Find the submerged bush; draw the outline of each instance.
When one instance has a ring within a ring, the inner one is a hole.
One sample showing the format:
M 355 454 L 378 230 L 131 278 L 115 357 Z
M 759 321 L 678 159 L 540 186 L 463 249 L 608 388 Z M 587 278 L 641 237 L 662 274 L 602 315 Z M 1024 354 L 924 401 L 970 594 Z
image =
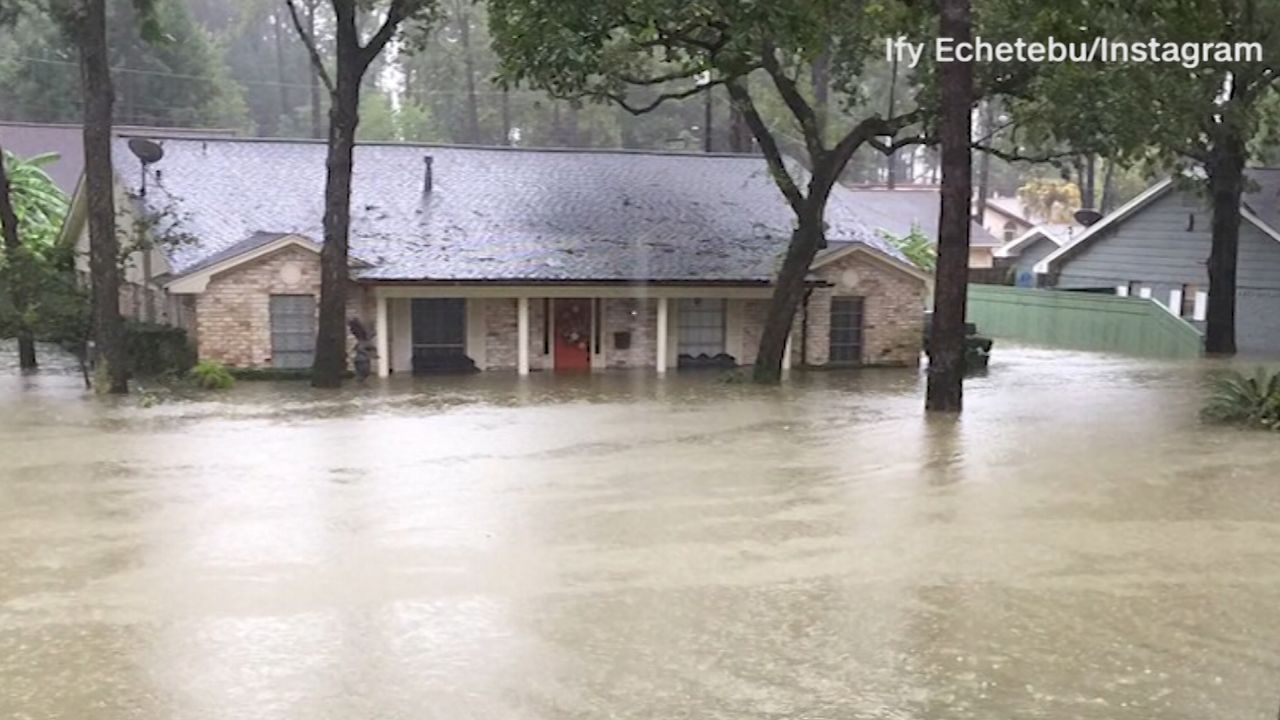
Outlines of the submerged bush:
M 201 360 L 189 372 L 191 377 L 199 387 L 209 390 L 217 390 L 230 388 L 234 383 L 234 378 L 225 366 L 215 361 Z
M 1210 395 L 1201 413 L 1203 419 L 1210 422 L 1236 424 L 1280 431 L 1280 372 L 1271 373 L 1259 367 L 1252 378 L 1235 371 L 1225 371 L 1214 376 L 1210 382 Z

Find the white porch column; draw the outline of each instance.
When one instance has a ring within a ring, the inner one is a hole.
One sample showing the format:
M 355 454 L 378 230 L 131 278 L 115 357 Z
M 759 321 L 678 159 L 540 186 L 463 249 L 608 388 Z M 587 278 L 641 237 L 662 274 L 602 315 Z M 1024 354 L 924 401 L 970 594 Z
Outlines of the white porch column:
M 667 368 L 668 320 L 668 299 L 660 296 L 657 300 L 656 355 L 656 371 L 660 374 L 665 373 Z
M 388 321 L 388 300 L 376 287 L 374 290 L 376 303 L 375 336 L 377 359 L 377 375 L 383 378 L 388 377 L 390 370 L 390 345 L 389 341 L 390 325 Z
M 529 331 L 530 327 L 529 316 L 529 297 L 522 296 L 517 299 L 517 367 L 519 375 L 529 375 Z
M 791 367 L 792 347 L 793 334 L 789 332 L 785 342 L 781 368 L 788 371 Z

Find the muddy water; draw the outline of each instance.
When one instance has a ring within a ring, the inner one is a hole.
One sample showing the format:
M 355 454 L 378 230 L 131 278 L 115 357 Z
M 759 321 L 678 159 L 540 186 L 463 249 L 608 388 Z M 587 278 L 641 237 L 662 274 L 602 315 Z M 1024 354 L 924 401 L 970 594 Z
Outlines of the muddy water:
M 893 371 L 812 374 L 775 391 L 715 382 L 709 376 L 550 378 L 479 377 L 371 387 L 318 396 L 297 385 L 245 385 L 218 399 L 157 404 L 84 400 L 73 375 L 0 380 L 0 718 L 351 720 L 369 718 L 1273 718 L 1280 701 L 1280 445 L 1274 436 L 1199 428 L 1194 418 L 1202 368 L 1006 347 L 988 376 L 970 382 L 968 412 L 960 422 L 921 419 L 917 376 Z

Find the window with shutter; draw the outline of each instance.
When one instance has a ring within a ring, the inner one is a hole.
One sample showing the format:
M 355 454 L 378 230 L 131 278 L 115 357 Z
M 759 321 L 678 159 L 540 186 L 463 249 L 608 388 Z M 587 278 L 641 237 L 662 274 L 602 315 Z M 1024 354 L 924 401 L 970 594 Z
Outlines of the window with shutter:
M 271 295 L 269 301 L 272 353 L 272 366 L 279 368 L 295 369 L 311 367 L 314 355 L 316 328 L 316 303 L 314 295 Z

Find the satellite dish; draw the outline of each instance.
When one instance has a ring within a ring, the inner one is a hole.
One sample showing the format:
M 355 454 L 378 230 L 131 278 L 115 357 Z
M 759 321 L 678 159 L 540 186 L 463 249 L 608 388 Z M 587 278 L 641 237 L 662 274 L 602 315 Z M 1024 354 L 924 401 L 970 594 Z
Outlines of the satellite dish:
M 1074 213 L 1074 219 L 1080 224 L 1086 227 L 1090 226 L 1098 222 L 1103 216 L 1101 212 L 1091 209 L 1081 208 Z
M 144 138 L 136 137 L 128 140 L 128 146 L 132 153 L 145 165 L 153 164 L 163 158 L 164 154 L 163 148 L 159 144 Z

